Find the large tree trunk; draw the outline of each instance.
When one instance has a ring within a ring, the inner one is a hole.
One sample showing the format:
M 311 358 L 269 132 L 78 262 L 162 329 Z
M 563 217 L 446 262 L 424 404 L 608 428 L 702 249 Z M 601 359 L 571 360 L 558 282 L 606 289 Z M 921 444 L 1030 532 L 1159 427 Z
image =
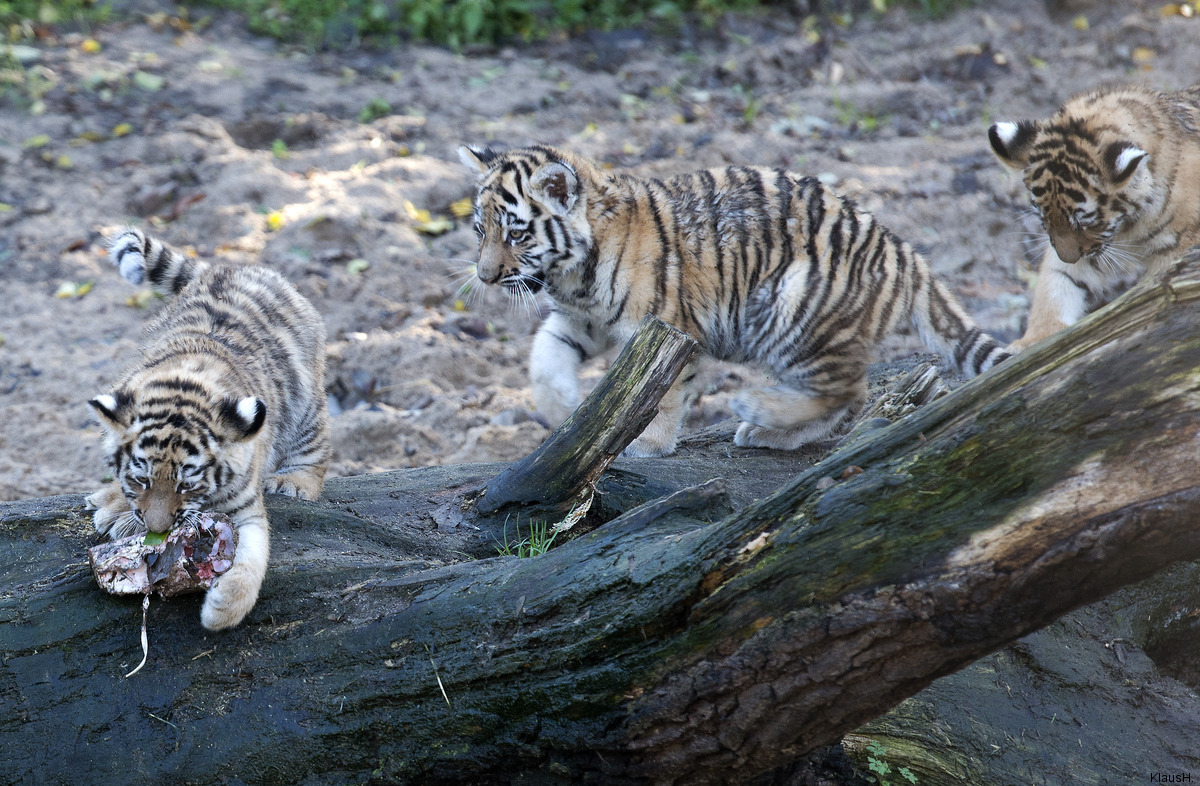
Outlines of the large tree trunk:
M 720 447 L 666 459 L 621 461 L 601 478 L 591 517 L 608 523 L 535 559 L 486 558 L 513 514 L 486 516 L 466 503 L 502 468 L 481 465 L 409 471 L 331 482 L 322 503 L 271 500 L 275 547 L 263 597 L 245 624 L 227 634 L 209 635 L 197 624 L 198 602 L 178 600 L 151 605 L 150 662 L 136 677 L 121 678 L 138 659 L 139 603 L 101 595 L 81 558 L 92 539 L 77 496 L 0 507 L 0 648 L 0 702 L 14 709 L 0 717 L 0 767 L 17 781 L 71 780 L 86 760 L 94 777 L 154 780 L 182 772 L 190 782 L 299 781 L 312 772 L 347 779 L 373 774 L 387 781 L 460 782 L 539 771 L 545 778 L 706 782 L 751 779 L 831 742 L 943 676 L 1043 625 L 1175 561 L 1200 557 L 1200 467 L 1196 460 L 1200 387 L 1200 264 L 1193 262 L 1136 290 L 1043 347 L 1028 352 L 890 426 L 858 437 L 807 470 L 796 456 Z M 725 478 L 732 515 L 707 491 L 650 509 L 637 506 L 720 474 Z M 751 502 L 771 484 L 779 491 Z

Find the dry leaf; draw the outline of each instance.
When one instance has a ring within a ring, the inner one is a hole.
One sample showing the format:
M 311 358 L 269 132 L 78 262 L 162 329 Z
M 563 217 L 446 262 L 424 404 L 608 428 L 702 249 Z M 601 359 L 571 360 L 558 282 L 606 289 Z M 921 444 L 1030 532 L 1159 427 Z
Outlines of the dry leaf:
M 1090 26 L 1088 19 L 1086 15 L 1080 14 L 1073 19 L 1071 23 L 1076 30 L 1087 31 Z
M 62 299 L 83 297 L 93 288 L 94 282 L 90 281 L 80 283 L 69 281 L 64 281 L 59 286 L 55 293 L 55 297 Z

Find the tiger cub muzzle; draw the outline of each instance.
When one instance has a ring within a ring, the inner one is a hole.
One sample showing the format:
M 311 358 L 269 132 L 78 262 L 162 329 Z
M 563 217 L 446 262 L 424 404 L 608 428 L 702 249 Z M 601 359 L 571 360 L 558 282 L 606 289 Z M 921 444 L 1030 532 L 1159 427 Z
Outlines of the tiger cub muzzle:
M 1075 263 L 1098 248 L 1099 244 L 1094 242 L 1083 232 L 1074 229 L 1066 222 L 1060 222 L 1048 221 L 1047 226 L 1047 234 L 1056 253 L 1061 261 L 1068 264 Z
M 511 248 L 500 242 L 490 240 L 484 242 L 480 249 L 480 254 L 476 269 L 477 277 L 486 284 L 494 284 L 506 278 L 519 272 L 519 258 Z
M 156 479 L 145 489 L 137 493 L 134 503 L 134 509 L 149 530 L 157 533 L 168 532 L 175 524 L 176 520 L 184 506 L 184 495 L 177 491 L 173 481 Z

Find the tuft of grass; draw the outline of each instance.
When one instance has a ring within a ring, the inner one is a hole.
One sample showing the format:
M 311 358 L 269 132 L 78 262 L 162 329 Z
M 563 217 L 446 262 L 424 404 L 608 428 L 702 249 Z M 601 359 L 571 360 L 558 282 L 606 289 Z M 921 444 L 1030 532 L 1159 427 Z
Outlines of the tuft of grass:
M 527 536 L 521 539 L 519 522 L 515 529 L 515 541 L 510 542 L 507 533 L 507 518 L 502 531 L 503 541 L 495 541 L 495 548 L 499 556 L 515 556 L 519 558 L 525 558 L 539 556 L 546 553 L 553 545 L 558 533 L 554 532 L 553 525 L 544 520 L 531 520 Z

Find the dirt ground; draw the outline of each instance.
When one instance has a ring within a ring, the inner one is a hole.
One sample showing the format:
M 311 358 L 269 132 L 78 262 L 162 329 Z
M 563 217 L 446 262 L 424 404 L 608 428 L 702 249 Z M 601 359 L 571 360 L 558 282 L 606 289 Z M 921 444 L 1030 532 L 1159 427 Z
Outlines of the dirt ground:
M 334 449 L 331 477 L 427 464 L 518 459 L 548 433 L 531 408 L 525 362 L 537 319 L 494 292 L 466 299 L 455 293 L 476 250 L 470 222 L 453 218 L 450 205 L 471 195 L 472 181 L 457 162 L 456 147 L 464 142 L 514 146 L 536 141 L 564 146 L 642 174 L 663 175 L 725 164 L 776 164 L 819 176 L 853 197 L 922 251 L 986 328 L 1005 340 L 1018 336 L 1027 310 L 1032 241 L 1020 213 L 1026 201 L 1019 182 L 989 155 L 985 129 L 994 120 L 1044 116 L 1072 94 L 1106 82 L 1141 80 L 1171 90 L 1194 82 L 1200 57 L 1200 19 L 1161 13 L 1161 2 L 994 0 L 936 22 L 898 12 L 813 32 L 789 14 L 737 19 L 665 40 L 634 32 L 584 36 L 531 46 L 460 54 L 428 46 L 314 54 L 249 35 L 236 15 L 187 8 L 194 28 L 184 32 L 175 5 L 146 0 L 139 20 L 41 40 L 10 53 L 0 91 L 0 500 L 92 490 L 105 474 L 99 430 L 85 401 L 107 388 L 135 358 L 140 329 L 162 304 L 123 282 L 101 253 L 101 231 L 132 222 L 201 255 L 272 266 L 292 280 L 326 317 Z M 726 419 L 728 397 L 749 375 L 743 368 L 708 367 L 689 429 Z M 900 335 L 885 346 L 882 360 L 914 351 L 914 339 Z M 593 380 L 603 371 L 603 359 L 588 367 Z

